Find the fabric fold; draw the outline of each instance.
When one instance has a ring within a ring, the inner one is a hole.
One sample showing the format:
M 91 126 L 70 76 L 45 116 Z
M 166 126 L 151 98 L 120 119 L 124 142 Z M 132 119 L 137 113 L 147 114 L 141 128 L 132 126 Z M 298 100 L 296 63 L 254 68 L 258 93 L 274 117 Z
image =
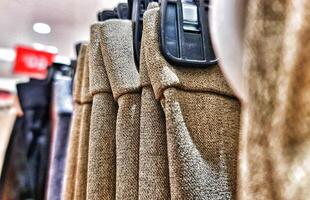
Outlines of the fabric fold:
M 92 96 L 90 92 L 89 83 L 89 46 L 86 47 L 85 55 L 83 71 L 82 83 L 81 88 L 81 106 L 82 106 L 80 134 L 78 148 L 77 164 L 76 171 L 76 175 L 74 197 L 75 200 L 85 200 L 87 195 L 87 179 L 88 157 L 89 140 L 90 126 L 91 115 L 92 103 Z
M 87 45 L 86 44 L 82 44 L 79 55 L 77 65 L 76 71 L 74 79 L 73 90 L 73 95 L 74 107 L 72 120 L 71 124 L 68 144 L 67 151 L 67 156 L 65 165 L 64 180 L 62 192 L 62 199 L 71 200 L 74 198 L 75 182 L 76 178 L 77 158 L 77 152 L 79 144 L 80 131 L 82 114 L 81 97 L 81 91 L 82 85 L 81 87 L 82 82 L 85 58 Z
M 102 33 L 101 37 L 102 43 L 102 49 L 104 57 L 104 63 L 105 63 L 109 79 L 112 89 L 115 100 L 123 94 L 134 93 L 138 93 L 140 90 L 139 74 L 133 59 L 131 59 L 133 51 L 132 36 L 132 21 L 127 20 L 112 19 L 102 23 L 102 27 L 101 29 Z
M 140 91 L 139 74 L 135 65 L 133 56 L 132 23 L 127 20 L 109 20 L 102 23 L 101 32 L 101 40 L 103 57 L 114 98 L 118 104 L 118 109 L 116 127 L 116 199 L 138 199 L 138 181 L 139 159 L 139 136 L 141 96 Z
M 165 114 L 167 139 L 171 199 L 235 199 L 236 195 L 237 159 L 239 136 L 239 126 L 240 104 L 232 92 L 222 74 L 218 66 L 207 66 L 203 68 L 195 68 L 175 66 L 170 65 L 161 54 L 159 46 L 159 8 L 152 5 L 152 9 L 145 12 L 144 19 L 145 46 L 145 54 L 147 65 L 147 69 L 156 98 L 161 102 L 162 108 Z
M 149 65 L 152 70 L 149 70 L 149 75 L 154 91 L 156 98 L 161 99 L 165 89 L 173 87 L 177 89 L 186 90 L 196 92 L 205 92 L 214 93 L 230 97 L 235 98 L 233 92 L 227 83 L 219 67 L 217 66 L 193 67 L 189 67 L 173 66 L 166 61 L 160 54 L 159 49 L 159 31 L 153 32 L 146 30 L 149 37 L 146 41 L 146 45 L 148 46 L 146 55 L 149 55 Z M 159 21 L 158 17 L 156 16 L 156 22 L 147 23 L 148 29 L 149 29 L 156 25 L 159 30 L 158 20 Z M 149 6 L 149 10 L 154 10 L 158 9 L 158 4 L 153 2 Z M 148 21 L 148 18 L 155 18 L 154 16 L 149 16 L 150 14 L 145 17 Z
M 165 128 L 165 116 L 160 104 L 155 98 L 155 97 L 147 71 L 146 60 L 144 53 L 146 47 L 145 40 L 147 40 L 146 34 L 143 32 L 141 44 L 140 65 L 140 80 L 142 88 L 141 99 L 140 135 L 139 165 L 139 200 L 163 199 L 170 199 L 169 169 L 168 165 L 167 146 L 167 138 Z
M 115 135 L 116 127 L 117 103 L 113 97 L 111 88 L 103 60 L 100 43 L 100 33 L 101 23 L 96 23 L 91 26 L 91 36 L 89 49 L 90 85 L 90 91 L 93 96 L 89 142 L 89 152 L 87 182 L 87 199 L 92 200 L 99 200 L 103 199 L 110 200 L 115 200 L 116 172 L 116 152 Z

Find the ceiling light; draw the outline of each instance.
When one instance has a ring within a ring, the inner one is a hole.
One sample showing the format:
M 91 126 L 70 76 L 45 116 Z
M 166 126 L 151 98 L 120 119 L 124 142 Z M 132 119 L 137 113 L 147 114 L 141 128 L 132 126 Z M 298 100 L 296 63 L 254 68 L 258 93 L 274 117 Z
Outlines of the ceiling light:
M 38 43 L 33 43 L 32 45 L 34 49 L 41 51 L 45 50 L 45 45 Z
M 46 51 L 51 53 L 56 54 L 58 53 L 58 48 L 54 46 L 46 46 Z
M 53 54 L 57 54 L 58 52 L 58 48 L 54 46 L 49 46 L 38 43 L 33 43 L 32 45 L 34 49 L 41 51 L 45 51 Z
M 14 50 L 12 49 L 0 48 L 0 61 L 3 61 L 10 62 L 14 61 L 16 54 Z
M 70 58 L 65 56 L 61 56 L 57 55 L 54 60 L 55 63 L 60 63 L 68 65 L 72 64 L 71 63 L 71 59 Z
M 35 23 L 33 26 L 33 30 L 38 33 L 43 34 L 47 34 L 51 32 L 51 28 L 48 24 L 44 23 Z

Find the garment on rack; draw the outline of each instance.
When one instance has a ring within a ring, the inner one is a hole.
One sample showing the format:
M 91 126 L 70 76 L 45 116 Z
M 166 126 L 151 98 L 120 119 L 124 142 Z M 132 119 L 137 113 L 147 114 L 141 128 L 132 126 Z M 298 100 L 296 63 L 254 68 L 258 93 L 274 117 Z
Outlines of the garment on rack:
M 151 83 L 148 75 L 146 58 L 145 55 L 146 42 L 147 38 L 145 33 L 143 33 L 141 45 L 140 64 L 140 80 L 142 88 L 141 101 L 140 131 L 139 169 L 139 200 L 163 199 L 161 200 L 170 199 L 170 193 L 169 174 L 167 150 L 167 138 L 166 131 L 165 116 L 160 104 L 155 98 Z
M 91 116 L 92 102 L 92 96 L 90 92 L 89 85 L 89 49 L 87 45 L 86 49 L 84 63 L 82 80 L 81 97 L 81 105 L 82 109 L 81 118 L 81 122 L 79 142 L 77 152 L 78 155 L 77 158 L 76 177 L 74 190 L 74 200 L 82 200 L 86 199 L 87 187 L 87 176 L 88 154 L 89 141 L 90 125 Z
M 244 80 L 247 84 L 248 104 L 243 107 L 242 141 L 240 151 L 240 164 L 239 169 L 240 179 L 239 199 L 246 200 L 266 199 L 299 200 L 309 199 L 310 193 L 310 134 L 310 99 L 309 95 L 310 85 L 310 58 L 308 54 L 310 45 L 310 1 L 279 1 L 253 0 L 247 4 L 245 39 L 244 62 L 243 69 Z
M 60 200 L 61 198 L 63 178 L 65 166 L 65 162 L 67 151 L 67 145 L 71 121 L 71 117 L 73 108 L 72 101 L 72 77 L 62 75 L 56 72 L 53 79 L 53 99 L 53 110 L 55 110 L 55 123 L 54 138 L 52 144 L 51 157 L 49 171 L 49 176 L 47 188 L 47 200 Z
M 16 118 L 16 114 L 17 114 L 15 109 L 13 106 L 13 100 L 7 99 L 5 105 L 0 105 L 0 122 L 1 126 L 0 139 L 1 137 L 0 144 L 0 175 L 1 177 L 3 163 L 4 163 L 6 153 L 11 135 Z M 1 94 L 1 90 L 0 92 Z
M 16 200 L 25 199 L 43 199 L 45 194 L 45 186 L 48 167 L 50 139 L 51 132 L 50 121 L 50 97 L 51 85 L 49 81 L 43 80 L 32 80 L 28 83 L 18 84 L 17 89 L 19 98 L 24 115 L 18 118 L 14 126 L 14 128 L 8 149 L 0 184 L 1 195 L 1 199 L 12 199 Z
M 101 31 L 102 33 L 102 51 L 105 65 L 114 98 L 118 104 L 118 109 L 116 127 L 116 199 L 138 199 L 138 181 L 139 159 L 139 148 L 140 114 L 141 99 L 139 78 L 139 74 L 135 65 L 133 55 L 133 47 L 132 22 L 128 20 L 109 20 L 102 23 Z
M 145 12 L 144 19 L 145 49 L 145 57 L 147 61 L 147 69 L 156 99 L 160 101 L 165 114 L 169 170 L 171 199 L 235 199 L 236 193 L 237 159 L 239 136 L 239 124 L 240 104 L 227 84 L 218 66 L 194 67 L 196 68 L 175 66 L 168 63 L 161 54 L 159 44 L 159 7 L 155 8 L 153 3 L 151 9 Z
M 82 82 L 85 58 L 87 45 L 82 44 L 78 58 L 77 67 L 74 79 L 73 90 L 73 99 L 74 103 L 73 114 L 70 131 L 68 144 L 66 160 L 65 165 L 65 169 L 63 185 L 62 194 L 62 199 L 71 200 L 74 198 L 74 192 L 76 176 L 77 160 L 77 156 L 78 156 L 77 152 L 79 144 L 80 130 L 82 117 L 81 94 Z
M 89 145 L 87 184 L 87 199 L 92 200 L 100 199 L 115 200 L 116 172 L 116 149 L 115 138 L 117 109 L 117 103 L 114 99 L 103 60 L 103 57 L 100 44 L 100 38 L 101 34 L 100 30 L 102 25 L 101 23 L 96 23 L 91 26 L 91 36 L 89 48 L 90 88 L 93 98 L 90 128 Z

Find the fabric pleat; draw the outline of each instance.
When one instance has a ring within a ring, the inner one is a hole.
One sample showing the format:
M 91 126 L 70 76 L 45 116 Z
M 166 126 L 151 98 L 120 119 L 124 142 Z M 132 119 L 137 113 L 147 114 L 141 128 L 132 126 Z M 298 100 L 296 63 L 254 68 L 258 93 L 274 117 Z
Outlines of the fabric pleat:
M 115 135 L 116 127 L 117 103 L 113 97 L 111 87 L 108 78 L 103 60 L 100 43 L 100 33 L 101 23 L 91 25 L 91 37 L 89 49 L 90 79 L 90 90 L 93 96 L 89 142 L 89 152 L 87 182 L 87 199 L 92 200 L 115 200 L 116 173 L 116 152 Z
M 116 199 L 123 200 L 130 199 L 138 199 L 138 182 L 139 160 L 139 142 L 140 120 L 140 113 L 141 99 L 139 78 L 139 74 L 135 65 L 133 55 L 133 44 L 132 25 L 131 21 L 125 20 L 109 20 L 102 23 L 101 32 L 102 52 L 110 84 L 112 89 L 113 95 L 118 104 L 117 120 L 116 125 Z
M 78 151 L 80 133 L 82 113 L 81 98 L 81 93 L 83 73 L 85 60 L 86 52 L 87 45 L 83 44 L 81 47 L 78 59 L 76 72 L 75 75 L 73 89 L 73 93 L 74 107 L 70 131 L 68 144 L 67 151 L 67 156 L 65 165 L 64 180 L 62 192 L 62 199 L 68 200 L 72 200 L 74 198 L 75 182 L 76 178 L 77 158 L 77 149 Z
M 310 110 L 309 106 L 310 100 L 309 92 L 310 88 L 310 72 L 308 51 L 310 47 L 310 1 L 276 0 L 271 2 L 254 0 L 247 3 L 244 58 L 243 68 L 245 83 L 247 83 L 248 104 L 243 107 L 242 139 L 240 149 L 240 164 L 239 169 L 240 179 L 239 200 L 252 200 L 261 199 L 302 200 L 309 199 L 310 193 L 310 134 Z
M 91 113 L 92 105 L 92 96 L 90 92 L 89 83 L 89 49 L 87 45 L 86 49 L 84 62 L 82 82 L 81 95 L 81 106 L 82 106 L 80 134 L 77 155 L 78 153 L 77 160 L 76 175 L 74 196 L 74 200 L 85 200 L 87 195 L 87 179 L 88 157 L 89 138 L 90 128 Z
M 152 8 L 144 13 L 144 32 L 146 40 L 145 56 L 148 64 L 146 65 L 155 95 L 156 99 L 161 102 L 162 108 L 165 114 L 169 170 L 169 175 L 171 195 L 171 199 L 235 199 L 236 194 L 237 161 L 238 155 L 240 103 L 235 97 L 225 80 L 218 66 L 207 66 L 203 68 L 195 68 L 175 66 L 170 65 L 161 54 L 159 46 L 159 8 L 152 5 Z
M 139 167 L 139 199 L 142 200 L 170 199 L 169 170 L 168 166 L 167 143 L 165 116 L 160 104 L 156 99 L 148 76 L 146 59 L 144 53 L 144 48 L 146 48 L 145 40 L 148 40 L 144 33 L 143 33 L 141 45 L 140 64 L 140 79 L 142 88 L 141 101 L 140 133 Z

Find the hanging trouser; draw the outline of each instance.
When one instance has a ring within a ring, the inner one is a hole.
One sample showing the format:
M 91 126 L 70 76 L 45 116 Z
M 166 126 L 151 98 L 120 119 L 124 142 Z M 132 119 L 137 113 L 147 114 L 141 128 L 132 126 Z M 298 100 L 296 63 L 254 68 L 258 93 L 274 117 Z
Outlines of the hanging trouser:
M 22 143 L 18 140 L 21 140 L 23 134 L 22 133 L 23 131 L 21 127 L 22 123 L 22 117 L 17 117 L 15 121 L 9 142 L 6 150 L 3 164 L 2 171 L 0 178 L 0 199 L 11 199 L 18 198 L 18 188 L 17 186 L 15 191 L 13 190 L 12 192 L 13 186 L 15 181 L 12 180 L 17 179 L 13 176 L 17 174 L 20 173 L 12 167 L 11 160 L 11 156 L 15 156 L 14 154 L 22 153 L 23 151 L 18 152 L 15 143 Z M 6 177 L 11 177 L 9 182 L 8 180 L 7 182 Z
M 13 131 L 4 166 L 4 171 L 1 177 L 0 186 L 1 196 L 0 194 L 0 199 L 44 199 L 45 193 L 45 186 L 48 167 L 50 139 L 51 134 L 50 115 L 50 101 L 51 85 L 49 81 L 43 80 L 32 80 L 28 83 L 18 84 L 17 89 L 19 98 L 24 115 L 17 120 Z
M 93 96 L 89 142 L 89 152 L 87 180 L 87 200 L 99 200 L 103 199 L 108 200 L 115 200 L 116 170 L 116 153 L 115 134 L 116 126 L 117 104 L 114 100 L 103 60 L 100 44 L 100 30 L 101 24 L 98 23 L 91 26 L 91 36 L 89 48 L 90 86 L 90 90 Z
M 116 199 L 122 200 L 129 199 L 138 199 L 138 176 L 139 146 L 140 102 L 141 97 L 140 92 L 139 75 L 134 62 L 133 54 L 132 23 L 126 20 L 109 20 L 102 23 L 101 32 L 102 52 L 113 95 L 119 106 L 117 115 L 116 130 Z
M 51 158 L 49 170 L 49 177 L 47 191 L 47 200 L 60 200 L 61 198 L 63 178 L 65 166 L 65 163 L 68 138 L 72 112 L 72 78 L 67 76 L 56 74 L 55 79 L 53 85 L 53 96 L 54 108 L 56 115 L 56 125 L 54 137 L 52 144 Z
M 159 8 L 152 8 L 144 13 L 144 24 L 145 52 L 145 56 L 149 75 L 156 98 L 160 101 L 165 114 L 167 138 L 171 199 L 234 199 L 236 191 L 236 176 L 239 129 L 240 104 L 227 84 L 218 66 L 208 66 L 201 68 L 173 66 L 168 63 L 161 54 L 159 44 Z
M 78 149 L 80 132 L 82 112 L 81 99 L 81 93 L 83 73 L 87 45 L 83 44 L 80 49 L 74 81 L 73 90 L 73 95 L 74 107 L 71 125 L 68 144 L 67 152 L 67 156 L 65 166 L 65 170 L 63 187 L 62 192 L 62 199 L 67 200 L 72 200 L 74 197 L 74 192 L 76 176 L 76 172 Z
M 16 117 L 16 112 L 14 107 L 12 106 L 14 105 L 8 105 L 4 107 L 0 106 L 0 120 L 1 128 L 0 139 L 1 137 L 0 144 L 0 177 L 2 172 L 2 167 L 4 162 L 7 149 L 10 139 L 14 124 Z
M 76 172 L 75 190 L 74 195 L 74 200 L 86 200 L 87 184 L 87 175 L 88 155 L 89 139 L 90 127 L 90 123 L 92 104 L 92 96 L 89 89 L 89 52 L 87 46 L 86 50 L 86 54 L 84 62 L 84 68 L 82 81 L 81 96 L 82 113 L 81 122 L 79 142 L 78 149 L 78 154 Z
M 292 200 L 305 200 L 310 198 L 310 122 L 310 98 L 309 94 L 310 88 L 310 59 L 309 55 L 310 43 L 310 14 L 310 1 L 295 1 L 291 0 L 281 1 L 254 0 L 248 2 L 245 20 L 245 41 L 243 75 L 248 97 L 248 102 L 243 108 L 242 140 L 241 140 L 239 173 L 240 177 L 239 199 L 244 200 L 271 199 Z
M 166 200 L 170 199 L 169 173 L 167 151 L 167 141 L 165 121 L 165 116 L 160 104 L 155 98 L 155 97 L 148 74 L 146 65 L 146 61 L 144 53 L 144 48 L 146 48 L 145 41 L 147 39 L 143 33 L 141 45 L 140 64 L 140 79 L 142 88 L 141 101 L 140 133 L 139 169 L 139 199 L 142 200 L 159 200 L 157 199 Z

